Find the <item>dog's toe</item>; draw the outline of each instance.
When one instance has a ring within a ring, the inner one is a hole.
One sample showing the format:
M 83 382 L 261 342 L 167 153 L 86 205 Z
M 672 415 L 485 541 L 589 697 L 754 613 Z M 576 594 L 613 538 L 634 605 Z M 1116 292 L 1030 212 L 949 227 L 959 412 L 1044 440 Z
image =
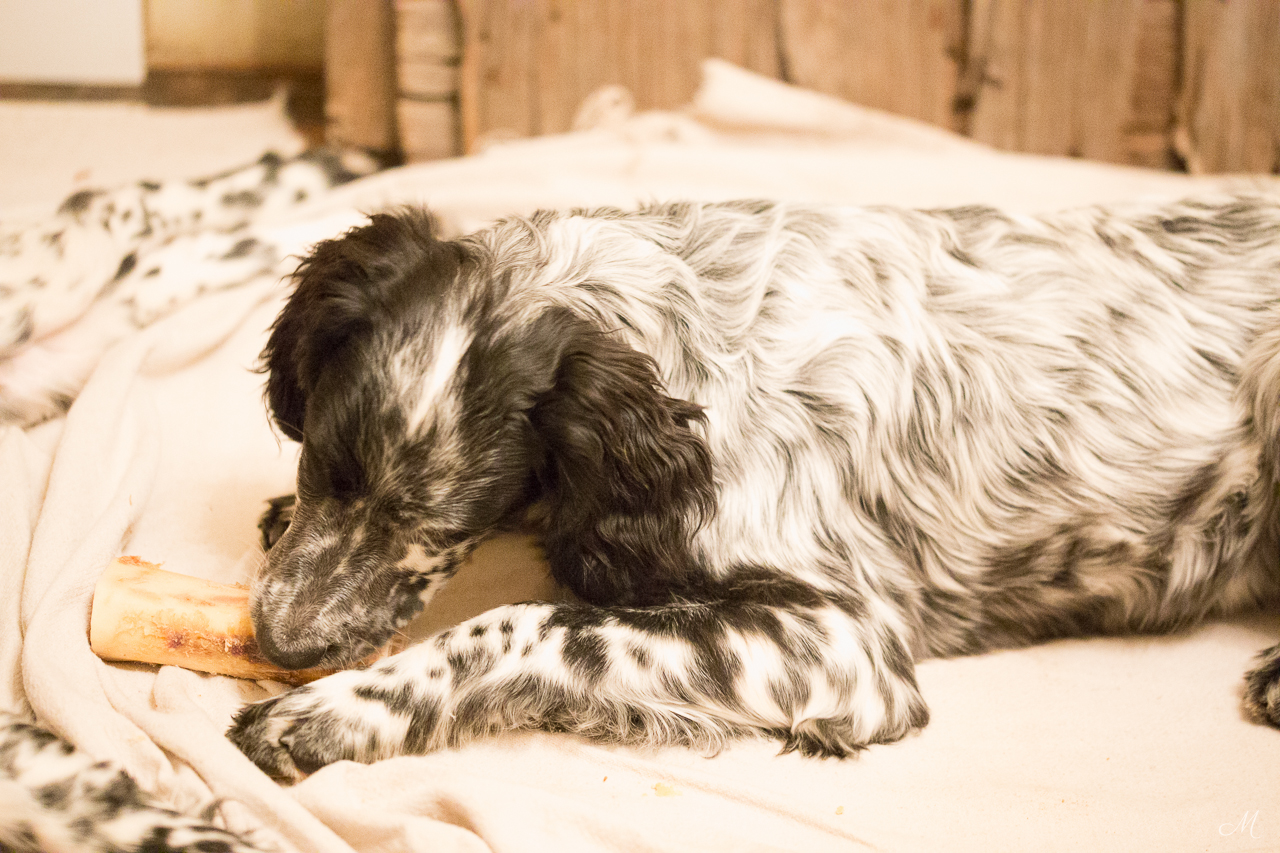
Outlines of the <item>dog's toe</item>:
M 283 740 L 292 724 L 290 719 L 273 716 L 272 712 L 283 697 L 278 697 L 247 706 L 237 713 L 227 734 L 228 738 L 263 771 L 277 781 L 292 782 L 300 780 L 306 774 L 294 762 Z
M 1244 698 L 1246 709 L 1254 718 L 1280 728 L 1280 644 L 1262 653 L 1259 658 L 1259 665 L 1247 675 Z
M 296 503 L 296 495 L 286 495 L 270 499 L 268 503 L 268 508 L 263 512 L 258 525 L 260 533 L 261 544 L 264 550 L 270 550 L 283 536 L 291 524 Z
M 248 757 L 272 778 L 282 782 L 295 782 L 329 764 L 346 759 L 369 761 L 383 757 L 377 735 L 358 716 L 354 718 L 320 688 L 329 678 L 244 708 L 235 717 L 227 736 Z

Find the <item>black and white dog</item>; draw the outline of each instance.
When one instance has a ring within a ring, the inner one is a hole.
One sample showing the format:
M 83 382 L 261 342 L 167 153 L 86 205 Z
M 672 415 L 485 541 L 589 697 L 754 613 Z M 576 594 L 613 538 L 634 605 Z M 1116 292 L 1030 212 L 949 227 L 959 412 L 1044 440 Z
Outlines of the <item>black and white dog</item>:
M 4 853 L 265 853 L 275 849 L 268 841 L 256 842 L 254 838 L 215 826 L 219 806 L 215 802 L 198 814 L 185 814 L 166 807 L 146 792 L 114 762 L 96 760 L 53 733 L 5 711 L 0 711 L 0 850 Z
M 528 603 L 495 609 L 367 669 L 346 671 L 242 710 L 229 736 L 274 777 L 292 780 L 330 762 L 430 751 L 505 729 L 539 727 L 611 741 L 717 747 L 730 737 L 763 732 L 806 754 L 837 756 L 902 737 L 928 721 L 913 661 L 1087 633 L 1171 630 L 1207 617 L 1280 602 L 1280 200 L 1234 197 L 1149 208 L 1087 209 L 1039 219 L 974 207 L 949 210 L 835 209 L 752 202 L 549 213 L 509 220 L 457 242 L 439 241 L 425 212 L 394 212 L 314 249 L 264 351 L 269 405 L 282 432 L 302 443 L 295 515 L 252 589 L 254 620 L 265 654 L 284 667 L 351 664 L 411 619 L 481 540 L 543 502 L 545 552 L 556 577 L 581 603 Z M 1261 720 L 1280 726 L 1280 646 L 1267 651 L 1246 683 L 1245 706 Z

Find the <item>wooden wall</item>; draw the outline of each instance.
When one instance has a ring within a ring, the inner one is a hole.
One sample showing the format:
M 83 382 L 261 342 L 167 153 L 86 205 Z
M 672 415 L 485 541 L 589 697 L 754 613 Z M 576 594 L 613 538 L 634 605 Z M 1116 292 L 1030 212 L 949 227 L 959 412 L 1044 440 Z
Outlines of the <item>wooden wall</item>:
M 1177 111 L 1178 120 L 1175 143 L 1192 171 L 1216 172 L 1229 171 L 1280 172 L 1280 0 L 1248 0 L 1244 2 L 1204 2 L 1185 0 L 1185 39 L 1182 52 L 1183 76 Z
M 462 0 L 462 132 L 468 148 L 484 136 L 536 135 L 569 130 L 581 100 L 604 84 L 620 84 L 631 90 L 640 108 L 672 108 L 689 101 L 699 83 L 699 60 L 714 55 L 773 77 L 780 71 L 775 30 L 759 23 L 772 20 L 774 0 L 467 0 Z
M 602 85 L 619 84 L 633 91 L 638 108 L 673 108 L 688 102 L 697 85 L 699 60 L 716 55 L 749 69 L 852 101 L 928 121 L 1005 149 L 1201 171 L 1280 171 L 1280 0 L 470 0 L 395 0 L 399 20 L 423 20 L 424 10 L 446 8 L 458 51 L 434 59 L 452 89 L 408 95 L 420 117 L 401 111 L 401 138 L 411 159 L 473 149 L 486 138 L 537 135 L 568 130 L 581 100 Z M 424 35 L 400 27 L 402 97 L 407 64 Z M 437 127 L 447 113 L 452 123 L 445 138 Z
M 165 70 L 217 69 L 258 70 L 266 68 L 320 69 L 322 61 L 325 0 L 145 0 L 146 47 L 148 68 Z

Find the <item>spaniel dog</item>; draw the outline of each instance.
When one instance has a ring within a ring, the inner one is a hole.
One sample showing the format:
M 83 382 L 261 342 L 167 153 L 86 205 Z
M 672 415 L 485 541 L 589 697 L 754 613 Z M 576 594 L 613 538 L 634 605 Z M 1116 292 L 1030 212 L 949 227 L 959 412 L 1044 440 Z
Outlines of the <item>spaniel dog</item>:
M 542 728 L 619 743 L 686 744 L 708 749 L 753 732 L 808 755 L 837 756 L 900 738 L 928 722 L 913 662 L 1086 633 L 1165 631 L 1280 599 L 1280 200 L 1227 196 L 1163 206 L 1079 210 L 1049 217 L 1010 216 L 985 207 L 922 211 L 831 208 L 750 201 L 537 213 L 446 243 L 423 211 L 393 211 L 314 249 L 264 349 L 268 404 L 281 431 L 301 443 L 295 514 L 252 588 L 253 619 L 264 654 L 284 667 L 345 666 L 361 659 L 407 623 L 484 538 L 539 507 L 550 572 L 577 600 L 499 607 L 365 669 L 345 671 L 241 710 L 229 737 L 270 775 L 293 780 L 332 761 L 428 752 L 507 729 Z M 1245 704 L 1260 720 L 1280 726 L 1280 645 L 1247 678 Z

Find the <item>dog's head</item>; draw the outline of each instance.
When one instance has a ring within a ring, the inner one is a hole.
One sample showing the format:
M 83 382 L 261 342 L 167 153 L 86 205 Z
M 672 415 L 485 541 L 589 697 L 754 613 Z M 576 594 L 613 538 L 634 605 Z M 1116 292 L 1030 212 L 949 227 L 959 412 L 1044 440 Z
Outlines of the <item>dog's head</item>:
M 380 646 L 420 610 L 435 581 L 448 577 L 483 538 L 517 517 L 538 495 L 548 499 L 547 553 L 558 577 L 589 598 L 641 602 L 662 596 L 686 574 L 688 538 L 711 504 L 710 462 L 703 442 L 690 427 L 702 416 L 697 406 L 664 395 L 653 361 L 566 307 L 531 308 L 514 295 L 503 264 L 464 244 L 438 240 L 426 212 L 376 214 L 367 225 L 319 245 L 296 273 L 296 289 L 275 324 L 263 355 L 269 409 L 282 433 L 301 442 L 294 521 L 269 555 L 252 593 L 253 620 L 262 650 L 273 661 L 288 668 L 348 664 Z M 633 571 L 638 559 L 649 573 Z

